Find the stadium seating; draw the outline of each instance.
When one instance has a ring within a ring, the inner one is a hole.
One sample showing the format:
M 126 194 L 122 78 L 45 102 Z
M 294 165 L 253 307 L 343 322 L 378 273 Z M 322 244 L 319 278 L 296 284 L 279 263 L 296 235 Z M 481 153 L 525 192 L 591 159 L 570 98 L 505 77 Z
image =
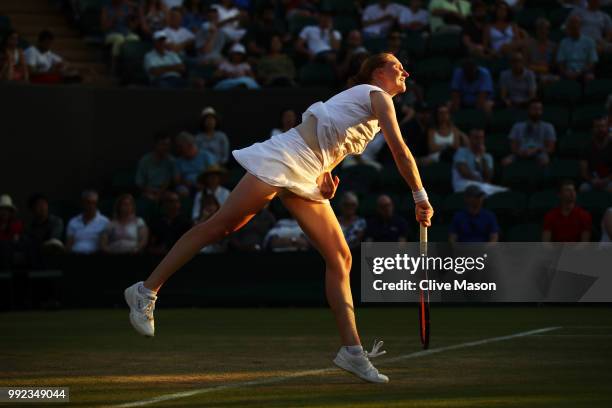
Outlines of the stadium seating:
M 520 224 L 510 227 L 508 231 L 505 235 L 504 241 L 515 242 L 537 242 L 541 241 L 542 231 L 540 224 L 530 223 L 525 224 Z
M 330 65 L 322 63 L 318 63 L 308 63 L 301 68 L 299 74 L 299 78 L 302 85 L 307 86 L 320 86 L 333 87 L 336 80 L 336 73 Z

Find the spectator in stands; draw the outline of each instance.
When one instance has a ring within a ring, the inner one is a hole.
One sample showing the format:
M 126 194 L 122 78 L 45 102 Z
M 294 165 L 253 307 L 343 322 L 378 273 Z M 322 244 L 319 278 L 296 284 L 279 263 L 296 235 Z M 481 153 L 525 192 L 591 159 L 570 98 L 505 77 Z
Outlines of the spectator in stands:
M 586 160 L 581 161 L 581 171 L 583 182 L 580 188 L 580 192 L 596 190 L 612 192 L 612 133 L 610 133 L 605 118 L 598 118 L 593 121 L 593 134 L 591 142 L 591 148 Z
M 161 212 L 158 218 L 153 219 L 151 223 L 151 233 L 149 251 L 156 255 L 162 255 L 168 252 L 169 250 L 183 234 L 191 228 L 191 222 L 185 217 L 181 216 L 181 203 L 178 194 L 170 191 L 163 192 L 161 200 Z
M 399 122 L 400 128 L 403 123 L 409 122 L 414 117 L 416 104 L 423 102 L 423 91 L 422 87 L 409 77 L 405 79 L 407 91 L 402 94 L 396 95 L 393 99 L 399 118 L 400 116 Z
M 21 239 L 23 231 L 23 222 L 16 217 L 17 209 L 13 203 L 12 199 L 8 194 L 0 195 L 0 270 L 10 269 L 13 265 L 16 253 L 19 251 Z
M 413 118 L 407 122 L 400 123 L 400 130 L 405 142 L 409 148 L 412 154 L 416 157 L 419 164 L 423 164 L 422 161 L 429 153 L 428 140 L 428 130 L 431 124 L 431 117 L 432 109 L 426 102 L 420 102 L 415 105 L 415 114 Z M 389 149 L 385 149 L 385 157 L 389 160 L 381 160 L 389 164 L 393 162 Z
M 29 82 L 29 75 L 24 54 L 21 48 L 19 48 L 19 36 L 17 32 L 12 30 L 5 35 L 2 47 L 2 53 L 0 56 L 0 80 L 15 81 L 20 81 Z
M 388 34 L 392 27 L 396 24 L 403 7 L 388 0 L 380 0 L 367 6 L 364 10 L 362 16 L 362 20 L 363 34 L 365 38 L 384 38 Z
M 254 78 L 254 75 L 250 65 L 246 60 L 246 49 L 241 43 L 235 43 L 230 49 L 228 59 L 220 64 L 215 74 L 220 81 L 215 85 L 214 89 L 219 90 L 225 90 L 237 87 L 251 89 L 259 89 L 260 87 Z
M 489 49 L 485 46 L 484 37 L 485 28 L 487 27 L 487 4 L 480 0 L 475 0 L 472 5 L 472 13 L 464 25 L 462 40 L 465 47 L 470 55 L 481 58 L 486 58 L 491 55 Z
M 612 241 L 612 207 L 609 207 L 604 213 L 602 217 L 601 226 L 601 236 L 600 243 L 606 243 L 609 245 Z
M 236 42 L 240 41 L 247 31 L 240 26 L 241 12 L 234 4 L 234 0 L 221 0 L 219 4 L 214 4 L 211 6 L 217 9 L 219 16 L 219 25 L 224 33 L 231 41 Z
M 195 34 L 197 33 L 201 26 L 205 21 L 203 10 L 205 8 L 204 3 L 198 0 L 183 0 L 183 14 L 182 18 L 181 25 Z
M 342 229 L 346 241 L 350 249 L 358 248 L 364 237 L 366 226 L 366 220 L 358 215 L 357 211 L 359 204 L 357 195 L 350 191 L 344 193 L 340 205 L 340 213 L 338 216 L 338 220 Z
M 89 254 L 97 252 L 100 246 L 100 239 L 101 235 L 106 228 L 109 222 L 108 218 L 100 213 L 97 208 L 98 202 L 98 193 L 93 190 L 86 190 L 81 194 L 82 213 L 69 220 L 66 231 L 66 249 L 71 252 L 83 254 Z
M 139 13 L 141 32 L 148 38 L 152 38 L 154 33 L 164 28 L 166 24 L 167 14 L 167 6 L 160 0 L 143 0 L 139 7 Z
M 202 24 L 200 29 L 196 36 L 195 45 L 197 53 L 197 63 L 201 65 L 209 64 L 216 65 L 222 62 L 224 58 L 222 53 L 224 48 L 230 41 L 228 37 L 220 30 L 218 20 L 219 18 L 217 9 L 210 7 L 207 12 L 207 21 Z
M 31 256 L 39 260 L 43 251 L 55 249 L 63 250 L 64 246 L 62 239 L 64 228 L 64 223 L 62 219 L 54 215 L 49 213 L 49 204 L 47 198 L 41 194 L 34 194 L 28 201 L 29 208 L 32 214 L 32 218 L 26 229 L 26 236 L 33 252 Z
M 176 143 L 179 156 L 176 161 L 177 168 L 179 174 L 177 191 L 182 195 L 190 195 L 195 192 L 197 179 L 202 172 L 211 165 L 216 163 L 215 159 L 208 151 L 199 149 L 197 144 L 193 135 L 187 132 L 181 132 L 176 138 Z
M 112 70 L 115 71 L 117 60 L 121 52 L 121 48 L 126 41 L 137 41 L 140 39 L 138 35 L 130 29 L 130 17 L 134 15 L 130 3 L 126 0 L 111 0 L 109 4 L 103 7 L 101 11 L 101 27 L 105 34 L 105 43 L 111 46 L 112 66 Z
M 498 192 L 507 191 L 507 188 L 491 184 L 494 170 L 492 156 L 486 150 L 484 142 L 485 138 L 484 129 L 472 128 L 469 133 L 469 140 L 468 147 L 460 147 L 455 154 L 453 161 L 452 177 L 453 187 L 455 192 L 461 192 L 471 185 L 477 185 L 487 196 Z
M 107 225 L 100 237 L 100 247 L 103 252 L 112 254 L 141 253 L 148 243 L 148 229 L 144 220 L 135 214 L 135 202 L 132 194 L 123 194 L 116 199 L 113 211 L 113 219 Z
M 522 9 L 526 0 L 502 0 L 514 11 L 518 11 Z
M 296 51 L 304 56 L 311 61 L 315 60 L 332 63 L 336 62 L 336 53 L 340 48 L 342 36 L 339 31 L 334 29 L 332 17 L 329 12 L 320 12 L 318 18 L 319 25 L 310 25 L 303 28 L 300 33 L 295 45 Z
M 318 12 L 319 7 L 318 6 L 319 0 L 285 0 L 281 2 L 285 17 L 289 20 L 295 16 L 311 17 L 315 16 Z
M 177 53 L 166 49 L 166 33 L 163 31 L 159 31 L 154 34 L 154 48 L 144 56 L 144 68 L 149 77 L 150 83 L 154 86 L 162 88 L 186 88 L 187 82 L 182 76 L 185 72 L 185 67 Z
M 280 127 L 272 129 L 270 136 L 271 137 L 277 134 L 281 134 L 286 132 L 297 125 L 297 115 L 294 110 L 290 109 L 286 109 L 281 113 L 280 122 Z
M 209 106 L 204 108 L 201 113 L 199 122 L 200 130 L 195 136 L 196 143 L 199 149 L 208 152 L 212 157 L 212 162 L 219 164 L 226 164 L 228 160 L 230 147 L 228 136 L 222 131 L 218 129 L 219 123 L 219 118 L 215 109 Z
M 230 235 L 230 240 L 229 244 L 231 247 L 240 251 L 253 252 L 262 251 L 264 239 L 269 230 L 275 225 L 276 219 L 266 204 L 244 227 Z
M 63 58 L 51 50 L 54 39 L 53 33 L 47 30 L 39 32 L 37 45 L 33 45 L 27 48 L 24 54 L 26 62 L 28 66 L 30 81 L 34 83 L 46 83 L 73 82 L 80 81 L 80 77 L 78 72 L 68 67 Z
M 429 26 L 429 12 L 423 8 L 423 0 L 411 0 L 410 7 L 402 8 L 398 18 L 399 27 L 403 30 L 411 32 L 422 32 L 428 30 Z
M 570 15 L 570 16 L 579 16 L 582 23 L 581 28 L 581 34 L 590 38 L 596 43 L 598 51 L 601 53 L 608 53 L 612 52 L 612 18 L 600 9 L 600 0 L 588 0 L 588 6 L 585 8 L 574 8 Z
M 451 83 L 451 108 L 455 111 L 461 108 L 477 108 L 489 113 L 492 109 L 494 104 L 493 99 L 493 83 L 490 72 L 487 68 L 477 65 L 475 61 L 471 58 L 464 61 L 461 67 L 455 68 Z
M 513 14 L 508 4 L 503 1 L 498 1 L 495 6 L 494 11 L 494 20 L 485 28 L 484 35 L 484 42 L 485 46 L 493 56 L 500 57 L 509 56 L 523 48 L 525 35 L 513 21 Z
M 180 8 L 183 4 L 184 0 L 162 0 L 165 6 L 168 10 L 173 8 L 178 7 Z
M 511 68 L 503 71 L 500 76 L 500 95 L 506 107 L 523 108 L 527 106 L 528 102 L 535 98 L 537 90 L 537 86 L 535 74 L 530 70 L 525 67 L 524 56 L 519 52 L 515 52 L 511 58 Z
M 0 196 L 0 242 L 16 242 L 20 240 L 24 229 L 23 222 L 16 217 L 17 209 L 12 200 L 10 195 L 5 194 Z
M 214 195 L 208 194 L 200 195 L 200 201 L 198 206 L 200 211 L 194 223 L 200 223 L 204 222 L 214 215 L 219 209 L 220 205 Z M 229 239 L 227 237 L 210 245 L 205 246 L 200 249 L 200 253 L 218 253 L 225 252 L 227 249 Z
M 542 241 L 547 242 L 589 242 L 591 237 L 592 223 L 592 217 L 587 211 L 576 205 L 576 191 L 573 181 L 569 180 L 565 180 L 560 184 L 559 193 L 559 197 L 560 201 L 559 206 L 546 213 L 544 219 L 542 237 Z
M 273 87 L 280 86 L 282 87 L 295 85 L 296 69 L 293 61 L 282 49 L 283 46 L 280 35 L 273 35 L 270 40 L 267 54 L 259 59 L 257 66 L 257 74 L 259 82 L 264 86 Z
M 555 81 L 559 79 L 558 75 L 553 74 L 553 68 L 555 64 L 555 60 L 557 49 L 557 44 L 553 41 L 549 39 L 550 27 L 550 22 L 544 18 L 538 18 L 535 23 L 536 31 L 535 38 L 529 38 L 526 43 L 526 55 L 527 65 L 539 78 L 541 82 L 546 83 Z
M 471 5 L 469 1 L 465 0 L 432 0 L 429 4 L 431 34 L 448 32 L 455 33 L 461 32 L 464 25 L 471 12 Z
M 303 251 L 309 249 L 310 247 L 309 241 L 295 219 L 291 218 L 284 218 L 277 221 L 273 228 L 269 230 L 265 237 L 263 243 L 264 247 L 274 252 Z
M 190 30 L 182 26 L 181 25 L 183 16 L 180 8 L 174 8 L 169 11 L 168 18 L 168 25 L 161 31 L 165 34 L 166 40 L 165 46 L 168 51 L 172 51 L 183 57 L 186 53 L 192 49 L 195 43 L 195 34 Z
M 467 136 L 460 130 L 456 127 L 452 121 L 449 108 L 445 105 L 441 105 L 437 107 L 433 125 L 428 131 L 427 138 L 429 155 L 420 162 L 423 164 L 428 164 L 441 161 L 452 162 L 456 150 L 462 145 L 467 145 Z
M 536 160 L 540 166 L 547 166 L 550 162 L 550 156 L 554 153 L 556 146 L 556 134 L 554 126 L 551 123 L 542 121 L 543 108 L 542 103 L 538 100 L 533 100 L 529 103 L 528 112 L 528 120 L 514 124 L 511 130 L 509 137 L 511 145 L 511 155 L 503 159 L 501 165 L 508 165 L 516 160 Z
M 493 212 L 487 209 L 483 208 L 485 193 L 476 185 L 470 185 L 465 189 L 464 196 L 466 208 L 455 213 L 450 228 L 450 233 L 449 240 L 451 243 L 460 242 L 497 242 L 499 238 L 499 228 L 496 216 Z
M 219 205 L 223 205 L 229 196 L 231 191 L 221 185 L 222 179 L 226 172 L 224 168 L 218 165 L 210 165 L 198 178 L 198 191 L 195 196 L 192 209 L 192 217 L 196 222 L 201 214 L 203 196 L 209 195 L 213 196 Z
M 267 3 L 262 10 L 255 15 L 255 18 L 248 28 L 244 40 L 248 53 L 256 57 L 262 57 L 270 51 L 270 45 L 273 37 L 277 37 L 280 41 L 280 48 L 278 52 L 281 53 L 285 42 L 289 42 L 290 35 L 286 33 L 282 22 L 275 18 L 275 10 L 273 5 Z
M 348 32 L 343 45 L 338 53 L 337 60 L 337 66 L 340 78 L 348 78 L 351 66 L 351 62 L 354 56 L 361 54 L 363 55 L 368 53 L 367 49 L 364 47 L 362 34 L 359 30 L 355 29 Z
M 392 29 L 389 33 L 387 37 L 387 43 L 385 51 L 392 54 L 406 67 L 410 65 L 410 58 L 408 50 L 402 46 L 402 34 L 400 30 Z M 407 93 L 412 88 L 407 85 Z
M 135 178 L 135 183 L 140 189 L 142 195 L 147 198 L 154 201 L 158 201 L 162 194 L 176 181 L 178 174 L 175 160 L 170 153 L 171 147 L 171 138 L 169 134 L 162 132 L 155 134 L 155 142 L 153 151 L 144 155 L 139 161 Z
M 394 204 L 391 198 L 387 195 L 382 194 L 378 197 L 377 202 L 376 215 L 368 220 L 364 235 L 366 241 L 387 242 L 406 242 L 408 239 L 409 231 L 408 222 L 401 216 L 394 214 Z
M 568 18 L 566 27 L 567 35 L 561 42 L 557 54 L 557 61 L 561 75 L 566 79 L 588 81 L 594 79 L 593 69 L 595 64 L 598 60 L 598 57 L 595 43 L 592 39 L 580 33 L 582 23 L 579 16 L 573 15 Z

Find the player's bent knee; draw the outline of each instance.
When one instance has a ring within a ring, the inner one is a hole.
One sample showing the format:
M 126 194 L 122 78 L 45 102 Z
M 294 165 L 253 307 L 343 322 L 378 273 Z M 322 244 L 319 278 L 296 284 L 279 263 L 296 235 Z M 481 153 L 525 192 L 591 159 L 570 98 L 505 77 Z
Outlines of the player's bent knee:
M 350 273 L 352 265 L 352 256 L 350 250 L 347 248 L 337 252 L 333 258 L 326 260 L 327 268 L 328 273 L 331 273 L 338 276 L 340 278 L 346 278 Z

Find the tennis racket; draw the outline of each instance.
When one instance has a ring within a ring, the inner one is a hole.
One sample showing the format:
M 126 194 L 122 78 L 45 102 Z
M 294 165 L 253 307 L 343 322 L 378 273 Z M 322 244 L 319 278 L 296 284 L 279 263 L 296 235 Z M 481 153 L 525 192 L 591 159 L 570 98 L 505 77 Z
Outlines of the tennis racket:
M 430 333 L 430 310 L 429 291 L 421 289 L 420 291 L 419 304 L 419 334 L 423 349 L 427 349 L 429 345 Z M 419 255 L 423 254 L 427 256 L 427 228 L 420 224 L 420 251 Z M 425 280 L 428 280 L 427 268 L 422 268 L 423 275 Z

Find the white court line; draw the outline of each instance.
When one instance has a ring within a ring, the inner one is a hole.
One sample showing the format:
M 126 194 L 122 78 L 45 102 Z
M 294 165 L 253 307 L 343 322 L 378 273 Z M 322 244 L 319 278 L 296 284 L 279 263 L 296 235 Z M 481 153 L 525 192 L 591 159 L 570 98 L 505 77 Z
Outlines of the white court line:
M 109 408 L 125 408 L 145 406 L 165 401 L 175 400 L 208 393 L 251 386 L 263 385 L 282 382 L 290 379 L 323 374 L 341 370 L 335 367 L 319 369 L 301 371 L 281 376 L 264 379 L 240 382 L 197 389 L 189 391 L 162 395 L 148 399 L 127 403 L 109 406 Z M 432 349 L 424 350 L 392 358 L 377 360 L 377 365 L 382 365 L 408 359 L 422 357 L 447 351 L 479 346 L 486 344 L 504 341 L 522 337 L 535 335 L 561 329 L 561 327 L 549 327 L 517 333 L 505 336 L 495 337 Z

